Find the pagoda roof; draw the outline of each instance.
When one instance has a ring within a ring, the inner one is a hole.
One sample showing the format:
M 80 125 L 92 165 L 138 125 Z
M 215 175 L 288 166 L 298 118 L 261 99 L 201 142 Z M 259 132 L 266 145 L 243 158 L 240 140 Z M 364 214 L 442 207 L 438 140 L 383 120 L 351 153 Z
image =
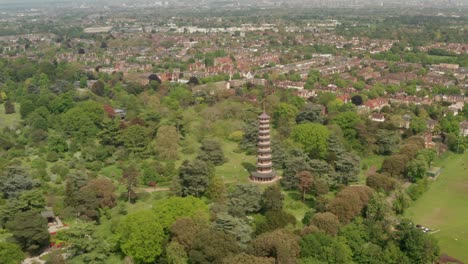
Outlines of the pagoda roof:
M 267 114 L 265 113 L 267 112 L 263 112 L 259 117 L 259 118 L 264 119 L 270 118 L 271 117 Z

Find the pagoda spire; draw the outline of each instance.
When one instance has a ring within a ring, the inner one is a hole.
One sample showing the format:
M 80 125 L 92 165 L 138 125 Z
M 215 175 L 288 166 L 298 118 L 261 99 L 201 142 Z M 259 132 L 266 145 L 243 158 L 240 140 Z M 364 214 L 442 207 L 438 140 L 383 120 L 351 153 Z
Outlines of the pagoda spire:
M 271 182 L 277 180 L 277 174 L 274 172 L 272 164 L 272 155 L 270 135 L 270 117 L 265 111 L 265 104 L 263 103 L 264 112 L 258 117 L 259 123 L 258 139 L 257 150 L 257 158 L 256 171 L 251 173 L 250 179 L 254 182 Z

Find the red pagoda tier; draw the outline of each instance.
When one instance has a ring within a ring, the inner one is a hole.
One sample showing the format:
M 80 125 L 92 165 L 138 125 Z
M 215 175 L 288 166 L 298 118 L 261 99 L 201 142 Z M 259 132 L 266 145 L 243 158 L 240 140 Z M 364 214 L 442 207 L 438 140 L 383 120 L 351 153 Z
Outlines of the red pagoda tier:
M 259 128 L 257 150 L 257 162 L 256 166 L 257 168 L 256 172 L 251 173 L 250 179 L 255 182 L 271 182 L 277 180 L 277 175 L 274 171 L 272 167 L 272 154 L 270 136 L 270 117 L 264 112 L 258 117 L 259 121 Z

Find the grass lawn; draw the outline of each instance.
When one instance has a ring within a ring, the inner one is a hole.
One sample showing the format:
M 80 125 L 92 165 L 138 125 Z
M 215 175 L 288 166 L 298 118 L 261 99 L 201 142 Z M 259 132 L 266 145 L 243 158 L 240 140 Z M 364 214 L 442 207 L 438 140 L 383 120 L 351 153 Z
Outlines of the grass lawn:
M 468 198 L 468 152 L 463 155 L 458 155 L 452 154 L 437 162 L 433 165 L 442 167 L 442 173 L 431 185 L 428 191 L 407 210 L 405 216 L 411 219 L 416 224 L 420 224 L 433 230 L 441 230 L 432 234 L 438 239 L 441 249 L 441 253 L 445 253 L 467 263 L 468 259 L 468 208 L 467 204 Z
M 359 177 L 358 184 L 365 184 L 366 180 L 366 176 L 365 178 L 366 173 L 371 167 L 375 166 L 377 170 L 379 170 L 385 157 L 385 156 L 376 155 L 372 155 L 367 157 L 362 158 L 361 163 L 361 170 L 358 177 Z
M 303 219 L 306 212 L 310 210 L 310 209 L 306 204 L 299 200 L 296 200 L 301 198 L 301 193 L 297 191 L 286 191 L 288 192 L 284 192 L 284 207 L 285 211 L 295 216 L 295 217 L 298 222 L 297 227 L 300 228 L 303 226 L 302 223 L 302 219 Z
M 228 159 L 227 162 L 220 166 L 216 167 L 216 174 L 223 178 L 223 179 L 226 184 L 233 183 L 243 183 L 248 182 L 249 173 L 245 169 L 242 165 L 243 162 L 246 162 L 254 164 L 256 163 L 256 156 L 248 156 L 243 153 L 237 153 L 233 151 L 238 148 L 238 144 L 234 142 L 230 141 L 223 141 L 222 145 L 225 157 Z
M 5 114 L 5 110 L 3 104 L 0 107 L 0 129 L 2 129 L 6 127 L 13 127 L 17 125 L 21 121 L 21 117 L 19 113 L 19 104 L 15 104 L 15 107 L 16 113 L 10 114 Z

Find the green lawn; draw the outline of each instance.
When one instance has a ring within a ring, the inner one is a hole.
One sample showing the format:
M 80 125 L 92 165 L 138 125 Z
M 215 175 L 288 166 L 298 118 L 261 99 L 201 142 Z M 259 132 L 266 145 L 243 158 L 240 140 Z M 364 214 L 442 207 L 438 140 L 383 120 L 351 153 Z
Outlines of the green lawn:
M 15 104 L 16 113 L 10 114 L 5 114 L 5 110 L 3 105 L 4 104 L 0 105 L 0 129 L 2 129 L 6 127 L 13 127 L 15 126 L 21 121 L 21 117 L 19 113 L 19 104 Z
M 223 178 L 225 183 L 241 183 L 248 182 L 249 173 L 245 169 L 242 165 L 243 162 L 246 162 L 254 164 L 256 163 L 256 156 L 248 156 L 243 152 L 239 153 L 233 152 L 238 148 L 238 144 L 234 142 L 230 141 L 223 141 L 222 143 L 224 154 L 227 159 L 227 162 L 220 166 L 216 167 L 216 174 Z
M 366 176 L 365 178 L 366 173 L 371 167 L 375 166 L 376 170 L 379 170 L 385 157 L 384 156 L 376 155 L 370 155 L 372 156 L 365 157 L 361 159 L 361 170 L 358 177 L 359 177 L 358 184 L 365 184 L 366 180 Z
M 429 190 L 407 210 L 405 216 L 413 220 L 414 224 L 420 224 L 431 229 L 441 231 L 436 231 L 433 235 L 438 239 L 441 249 L 441 253 L 445 253 L 467 263 L 468 260 L 468 178 L 468 152 L 463 155 L 457 155 L 453 154 L 446 157 L 433 165 L 437 166 L 441 166 L 443 170 L 440 176 L 431 185 Z

